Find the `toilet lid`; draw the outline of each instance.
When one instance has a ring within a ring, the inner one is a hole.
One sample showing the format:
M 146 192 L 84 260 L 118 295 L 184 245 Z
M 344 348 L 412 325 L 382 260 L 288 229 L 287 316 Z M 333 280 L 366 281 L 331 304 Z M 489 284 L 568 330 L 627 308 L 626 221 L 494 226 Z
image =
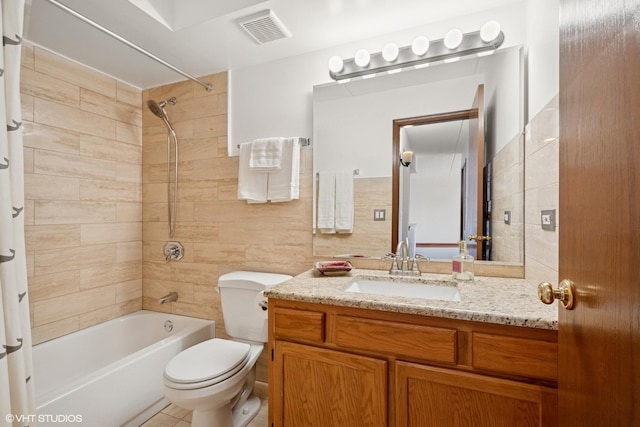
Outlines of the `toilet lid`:
M 250 344 L 216 338 L 202 342 L 183 351 L 176 356 L 166 365 L 164 375 L 169 380 L 175 383 L 188 384 L 199 383 L 223 376 L 226 378 L 239 370 L 246 364 L 249 357 Z

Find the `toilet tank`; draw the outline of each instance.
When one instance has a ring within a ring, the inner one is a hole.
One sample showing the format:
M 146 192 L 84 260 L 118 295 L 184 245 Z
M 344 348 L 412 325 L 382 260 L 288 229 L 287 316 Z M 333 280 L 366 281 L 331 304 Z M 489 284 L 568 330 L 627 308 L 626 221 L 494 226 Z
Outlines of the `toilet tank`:
M 269 288 L 292 278 L 292 276 L 282 274 L 246 271 L 236 271 L 219 276 L 218 285 L 220 292 L 225 330 L 229 336 L 243 340 L 267 343 L 267 313 L 259 305 L 261 301 L 266 299 L 260 293 Z

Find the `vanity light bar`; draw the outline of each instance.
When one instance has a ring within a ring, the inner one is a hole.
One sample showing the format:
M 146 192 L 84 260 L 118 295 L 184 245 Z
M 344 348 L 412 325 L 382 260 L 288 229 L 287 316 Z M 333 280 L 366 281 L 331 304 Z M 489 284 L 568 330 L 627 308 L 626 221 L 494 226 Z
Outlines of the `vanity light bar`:
M 504 34 L 501 30 L 494 39 L 486 42 L 481 37 L 481 30 L 464 34 L 458 48 L 450 49 L 445 46 L 445 39 L 430 41 L 427 52 L 423 55 L 418 55 L 413 52 L 411 46 L 406 46 L 399 49 L 397 60 L 390 62 L 384 59 L 382 52 L 371 53 L 368 65 L 361 67 L 356 64 L 355 58 L 344 60 L 342 70 L 337 72 L 329 71 L 330 77 L 337 81 L 413 66 L 421 65 L 438 61 L 491 51 L 501 46 L 505 38 Z

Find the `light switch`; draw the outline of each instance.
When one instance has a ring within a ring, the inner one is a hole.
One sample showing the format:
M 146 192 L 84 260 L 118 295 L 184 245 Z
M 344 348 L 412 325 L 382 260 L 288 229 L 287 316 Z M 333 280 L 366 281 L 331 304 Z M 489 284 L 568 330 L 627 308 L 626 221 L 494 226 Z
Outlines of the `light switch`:
M 504 223 L 507 225 L 511 224 L 510 223 L 511 211 L 504 211 Z
M 373 218 L 374 221 L 385 221 L 386 217 L 386 210 L 384 209 L 374 209 L 374 213 Z
M 543 230 L 551 231 L 555 231 L 556 227 L 556 209 L 552 210 L 541 210 L 541 226 Z

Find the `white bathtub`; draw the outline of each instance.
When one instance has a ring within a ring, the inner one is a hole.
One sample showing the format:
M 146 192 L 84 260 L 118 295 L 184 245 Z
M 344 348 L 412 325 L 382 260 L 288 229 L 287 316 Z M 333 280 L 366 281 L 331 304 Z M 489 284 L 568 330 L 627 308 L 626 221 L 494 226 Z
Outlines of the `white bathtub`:
M 187 317 L 146 311 L 140 311 L 34 346 L 33 350 L 37 413 L 40 426 L 57 426 L 71 424 L 79 416 L 83 421 L 77 425 L 108 427 L 113 426 L 138 426 L 169 403 L 164 399 L 162 391 L 162 376 L 165 365 L 172 357 L 184 349 L 215 336 L 214 322 Z M 172 323 L 173 329 L 169 332 L 164 328 L 167 321 Z

